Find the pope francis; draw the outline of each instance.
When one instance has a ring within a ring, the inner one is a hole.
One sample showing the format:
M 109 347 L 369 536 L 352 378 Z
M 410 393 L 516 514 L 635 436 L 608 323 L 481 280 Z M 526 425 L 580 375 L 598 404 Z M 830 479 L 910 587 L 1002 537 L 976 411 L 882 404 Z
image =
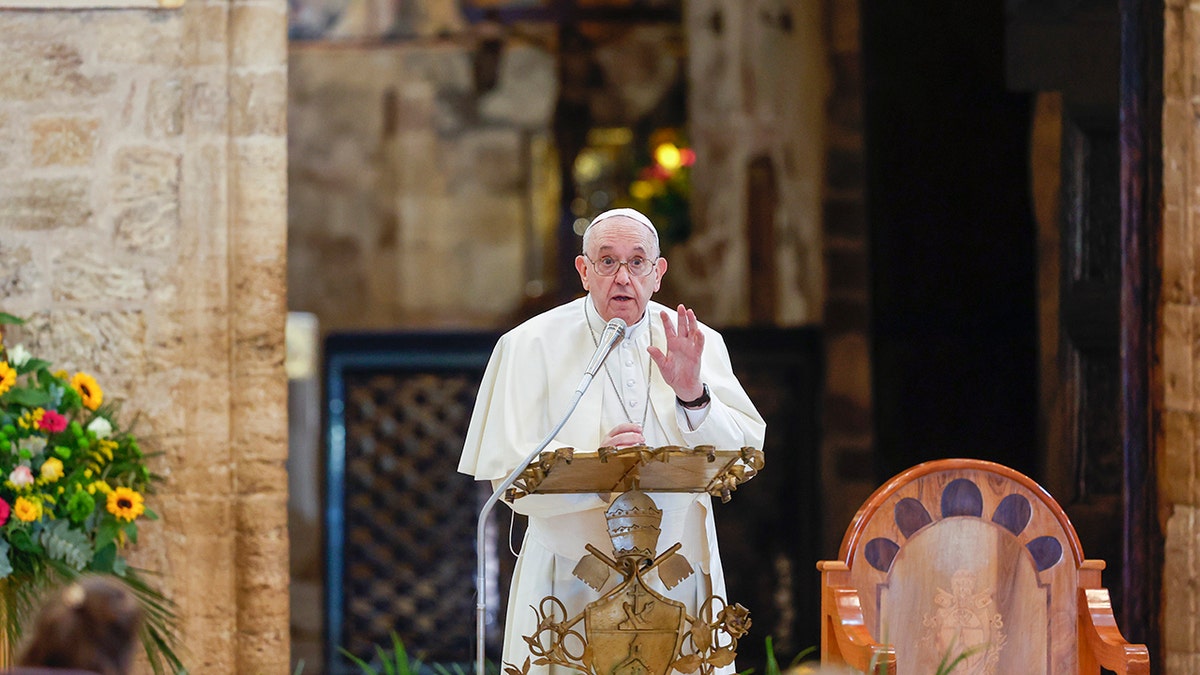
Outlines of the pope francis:
M 651 300 L 669 266 L 661 255 L 656 228 L 646 216 L 633 209 L 615 209 L 598 215 L 584 232 L 582 252 L 574 262 L 587 295 L 527 320 L 499 339 L 483 376 L 458 470 L 498 486 L 559 422 L 608 321 L 619 316 L 628 325 L 623 341 L 611 352 L 574 411 L 547 448 L 572 447 L 583 452 L 606 446 L 712 445 L 721 449 L 762 448 L 766 425 L 734 375 L 723 339 L 681 304 L 674 311 Z M 610 548 L 604 512 L 612 495 L 537 495 L 517 499 L 510 507 L 528 517 L 528 527 L 513 576 L 505 625 L 503 662 L 521 667 L 529 653 L 521 636 L 532 634 L 537 624 L 533 607 L 552 594 L 564 603 L 570 618 L 601 595 L 571 574 L 589 543 L 604 551 Z M 685 604 L 690 615 L 710 594 L 726 595 L 709 494 L 657 493 L 652 497 L 662 511 L 660 550 L 676 542 L 699 572 L 669 591 L 659 583 L 654 590 Z

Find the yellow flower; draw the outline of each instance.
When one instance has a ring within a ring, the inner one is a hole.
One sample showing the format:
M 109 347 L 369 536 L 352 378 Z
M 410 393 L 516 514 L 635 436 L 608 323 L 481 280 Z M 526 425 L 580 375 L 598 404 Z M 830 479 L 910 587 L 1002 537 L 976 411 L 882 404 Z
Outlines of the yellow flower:
M 32 522 L 41 518 L 42 514 L 42 506 L 40 502 L 30 500 L 25 497 L 18 497 L 13 507 L 13 512 L 18 519 L 24 522 Z
M 102 402 L 103 398 L 103 392 L 94 378 L 86 373 L 82 372 L 78 372 L 70 379 L 70 385 L 80 396 L 84 406 L 90 410 L 96 410 Z
M 40 407 L 25 413 L 18 419 L 18 425 L 24 429 L 37 429 L 40 422 L 45 414 L 45 410 Z
M 144 513 L 144 497 L 139 493 L 127 487 L 118 487 L 108 495 L 107 504 L 107 510 L 118 518 L 127 521 L 132 521 Z
M 111 495 L 113 492 L 112 488 L 104 481 L 99 480 L 97 481 L 93 481 L 87 488 L 89 494 L 94 494 L 98 491 L 106 495 Z
M 51 457 L 42 464 L 40 471 L 40 475 L 42 482 L 49 483 L 56 481 L 64 475 L 64 467 L 62 461 L 56 458 Z
M 15 384 L 17 375 L 16 370 L 11 367 L 7 361 L 0 361 L 0 395 L 4 394 Z

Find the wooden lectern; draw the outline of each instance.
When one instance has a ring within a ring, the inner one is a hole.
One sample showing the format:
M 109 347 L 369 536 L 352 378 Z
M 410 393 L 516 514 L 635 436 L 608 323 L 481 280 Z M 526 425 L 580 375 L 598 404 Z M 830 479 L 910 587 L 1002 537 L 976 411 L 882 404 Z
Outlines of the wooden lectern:
M 614 570 L 624 579 L 574 617 L 567 617 L 564 603 L 549 595 L 535 609 L 539 623 L 535 635 L 523 636 L 533 658 L 521 667 L 506 663 L 506 673 L 521 675 L 532 665 L 556 665 L 595 675 L 667 675 L 671 670 L 706 675 L 735 661 L 737 641 L 750 627 L 749 611 L 713 594 L 697 611 L 697 616 L 688 615 L 684 604 L 661 595 L 646 583 L 644 576 L 654 569 L 668 590 L 695 572 L 679 551 L 678 541 L 659 554 L 657 541 L 662 513 L 647 492 L 704 492 L 727 501 L 740 484 L 753 477 L 764 465 L 763 453 L 759 449 L 719 450 L 712 447 L 642 446 L 618 449 L 607 447 L 592 453 L 575 453 L 570 447 L 541 453 L 516 479 L 504 497 L 510 502 L 530 494 L 620 493 L 605 512 L 612 545 L 612 557 L 591 545 L 573 573 L 599 592 Z M 582 620 L 583 632 L 575 628 Z

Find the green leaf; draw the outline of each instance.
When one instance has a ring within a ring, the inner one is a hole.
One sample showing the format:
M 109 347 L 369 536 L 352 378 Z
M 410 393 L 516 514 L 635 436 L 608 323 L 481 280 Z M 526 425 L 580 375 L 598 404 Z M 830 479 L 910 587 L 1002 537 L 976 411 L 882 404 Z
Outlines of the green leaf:
M 358 666 L 365 675 L 379 675 L 378 671 L 369 664 L 341 646 L 337 649 L 346 657 Z
M 40 359 L 34 358 L 30 358 L 25 364 L 16 369 L 19 376 L 27 373 L 41 370 L 50 366 L 50 362 Z
M 41 552 L 41 548 L 31 536 L 28 530 L 21 528 L 17 528 L 10 531 L 8 535 L 9 542 L 20 551 L 37 554 Z
M 121 527 L 114 517 L 105 517 L 101 522 L 96 530 L 95 540 L 97 548 L 115 542 Z
M 92 560 L 90 568 L 95 571 L 102 572 L 112 572 L 117 558 L 117 549 L 115 545 L 111 543 L 97 549 Z
M 52 559 L 65 562 L 77 570 L 84 570 L 93 558 L 93 550 L 86 534 L 78 530 L 72 529 L 68 520 L 56 520 L 43 529 L 40 538 L 42 544 L 48 556 Z
M 22 387 L 20 388 L 13 388 L 1 397 L 6 403 L 18 405 L 31 408 L 44 407 L 50 404 L 52 398 L 47 392 L 37 389 Z
M 0 578 L 5 578 L 12 574 L 13 568 L 9 556 L 10 546 L 8 542 L 0 539 Z
M 0 324 L 9 324 L 20 325 L 25 323 L 24 319 L 15 316 L 4 312 L 0 312 Z

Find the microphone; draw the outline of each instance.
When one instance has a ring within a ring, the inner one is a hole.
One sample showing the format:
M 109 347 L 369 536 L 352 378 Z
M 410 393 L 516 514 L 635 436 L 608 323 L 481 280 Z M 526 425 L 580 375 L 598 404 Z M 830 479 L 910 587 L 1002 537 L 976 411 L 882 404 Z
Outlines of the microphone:
M 595 351 L 585 370 L 585 375 L 576 391 L 581 392 L 586 389 L 604 361 L 614 347 L 624 336 L 627 326 L 626 321 L 616 316 L 608 322 L 599 340 Z
M 493 492 L 481 509 L 477 520 L 476 547 L 477 558 L 476 567 L 476 675 L 485 674 L 486 581 L 485 570 L 486 532 L 486 517 L 502 495 L 514 484 L 521 474 L 539 455 L 563 427 L 576 408 L 583 394 L 604 361 L 615 345 L 623 338 L 627 328 L 626 322 L 619 318 L 613 318 L 607 324 L 598 342 L 596 350 L 587 366 L 586 371 L 568 406 L 567 412 L 541 442 Z

